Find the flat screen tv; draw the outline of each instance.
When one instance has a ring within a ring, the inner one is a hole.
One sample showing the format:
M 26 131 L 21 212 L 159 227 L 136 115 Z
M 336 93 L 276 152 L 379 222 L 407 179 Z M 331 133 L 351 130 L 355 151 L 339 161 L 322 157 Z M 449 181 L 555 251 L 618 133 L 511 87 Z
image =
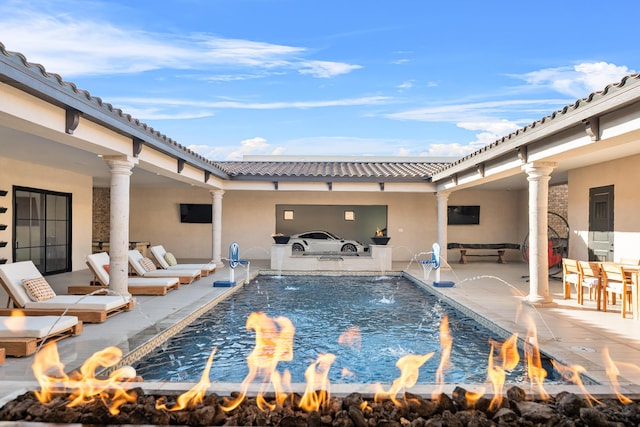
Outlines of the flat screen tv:
M 448 206 L 448 225 L 475 225 L 480 224 L 480 206 Z
M 180 204 L 180 221 L 183 223 L 212 223 L 212 204 Z

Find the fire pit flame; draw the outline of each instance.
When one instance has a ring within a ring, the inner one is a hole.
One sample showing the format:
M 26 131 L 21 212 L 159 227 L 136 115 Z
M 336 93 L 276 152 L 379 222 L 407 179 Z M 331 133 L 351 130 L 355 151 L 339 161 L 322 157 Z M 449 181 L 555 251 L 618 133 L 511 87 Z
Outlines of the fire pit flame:
M 226 412 L 233 411 L 245 400 L 249 386 L 257 378 L 261 383 L 255 402 L 260 411 L 272 411 L 285 406 L 288 398 L 305 412 L 320 411 L 330 400 L 329 372 L 337 356 L 331 354 L 319 354 L 317 360 L 309 365 L 305 372 L 306 386 L 304 394 L 298 399 L 292 391 L 290 371 L 278 372 L 277 367 L 279 361 L 293 361 L 293 343 L 295 328 L 289 319 L 283 316 L 272 318 L 261 312 L 254 312 L 247 318 L 246 329 L 255 331 L 255 347 L 247 359 L 249 372 L 241 384 L 241 389 L 235 399 L 223 398 L 221 408 Z M 96 401 L 102 402 L 112 415 L 118 415 L 123 404 L 136 401 L 138 396 L 131 383 L 141 380 L 132 367 L 127 366 L 112 370 L 108 378 L 96 378 L 98 369 L 115 368 L 122 358 L 122 351 L 116 347 L 109 347 L 93 354 L 78 370 L 66 375 L 55 343 L 45 345 L 36 353 L 32 369 L 41 389 L 33 393 L 40 403 L 46 404 L 65 392 L 68 408 Z M 490 348 L 487 370 L 487 385 L 492 384 L 493 397 L 489 405 L 490 410 L 498 410 L 503 404 L 503 389 L 508 371 L 513 370 L 520 361 L 518 334 L 514 334 L 502 343 L 489 339 Z M 405 392 L 402 403 L 397 397 L 398 393 L 414 386 L 418 380 L 420 368 L 433 356 L 432 352 L 424 355 L 407 354 L 395 362 L 401 373 L 386 391 L 379 383 L 375 385 L 374 402 L 389 400 L 398 407 L 411 404 Z M 548 374 L 542 365 L 535 324 L 529 317 L 529 326 L 523 350 L 531 392 L 537 393 L 543 401 L 551 398 L 542 386 Z M 156 409 L 171 412 L 194 408 L 202 404 L 211 383 L 209 377 L 216 349 L 214 347 L 207 361 L 199 382 L 190 390 L 180 395 L 173 404 L 168 405 L 165 396 L 156 400 Z M 437 387 L 431 396 L 432 400 L 439 400 L 445 384 L 445 371 L 449 366 L 453 340 L 449 328 L 448 317 L 444 316 L 440 323 L 440 362 L 435 375 Z M 565 379 L 579 386 L 589 406 L 601 403 L 588 393 L 581 379 L 585 369 L 579 365 L 565 366 L 551 359 L 554 367 Z M 619 392 L 618 378 L 620 373 L 618 365 L 628 369 L 640 370 L 638 366 L 628 363 L 616 363 L 611 359 L 608 348 L 603 348 L 603 355 L 607 373 L 619 401 L 624 405 L 633 401 Z M 360 349 L 361 340 L 359 327 L 350 327 L 340 337 L 338 343 Z M 474 407 L 485 392 L 485 386 L 475 391 L 464 391 L 467 407 Z M 19 328 L 22 318 L 17 314 L 4 322 Z M 263 395 L 270 386 L 275 393 L 275 398 L 268 400 Z M 363 412 L 372 410 L 369 402 L 363 401 L 360 407 Z M 352 372 L 343 367 L 342 376 L 354 376 Z
M 436 372 L 436 380 L 437 388 L 432 393 L 432 399 L 436 400 L 441 393 L 445 384 L 444 373 L 445 369 L 449 366 L 451 352 L 453 340 L 450 333 L 448 321 L 448 316 L 444 315 L 440 324 L 440 338 L 441 356 L 439 365 Z
M 169 411 L 178 411 L 198 404 L 202 402 L 207 390 L 210 385 L 209 375 L 214 356 L 218 348 L 214 348 L 210 354 L 200 380 L 192 389 L 180 395 L 177 399 L 176 405 L 170 408 L 166 406 L 165 401 L 167 399 L 159 399 L 156 403 L 156 409 L 165 409 Z
M 390 399 L 396 406 L 403 406 L 396 398 L 397 393 L 401 390 L 414 386 L 418 380 L 419 374 L 419 368 L 435 354 L 432 352 L 424 355 L 406 355 L 402 357 L 396 362 L 396 366 L 400 369 L 401 374 L 392 384 L 389 391 L 384 391 L 378 383 L 377 387 L 378 389 L 374 396 L 374 401 L 379 402 L 386 398 Z
M 17 332 L 25 329 L 25 315 L 22 311 L 16 310 L 12 310 L 10 316 L 3 321 L 4 325 L 12 332 Z
M 606 373 L 610 380 L 612 384 L 613 389 L 617 397 L 622 404 L 628 404 L 633 401 L 619 392 L 619 384 L 617 378 L 619 376 L 620 372 L 615 362 L 611 359 L 608 348 L 604 346 L 602 356 L 604 361 L 606 365 Z M 638 366 L 632 364 L 626 363 L 619 363 L 625 366 L 630 368 L 634 368 L 638 371 Z
M 583 366 L 579 365 L 563 365 L 558 362 L 554 360 L 550 360 L 555 369 L 567 380 L 573 383 L 579 387 L 583 393 L 586 401 L 589 406 L 592 407 L 594 402 L 600 404 L 601 402 L 596 399 L 587 391 L 585 386 L 581 379 L 580 375 L 586 372 L 586 370 Z
M 503 397 L 503 388 L 506 377 L 506 371 L 514 369 L 520 361 L 517 345 L 518 334 L 514 334 L 501 345 L 493 340 L 489 340 L 491 347 L 488 362 L 488 378 L 492 384 L 494 392 L 494 396 L 490 404 L 490 409 L 494 409 L 499 408 L 502 403 Z M 499 358 L 502 362 L 500 366 L 494 365 L 494 349 L 500 345 Z
M 541 400 L 548 400 L 550 397 L 543 387 L 543 382 L 547 376 L 547 372 L 542 366 L 542 362 L 538 344 L 536 325 L 531 318 L 527 318 L 528 324 L 529 324 L 527 337 L 524 344 L 524 352 L 526 363 L 527 373 L 530 383 L 532 392 L 535 389 L 538 393 Z
M 241 385 L 242 390 L 237 398 L 221 408 L 225 411 L 230 411 L 236 408 L 243 401 L 247 394 L 247 389 L 256 376 L 261 375 L 263 388 L 259 394 L 258 401 L 263 407 L 267 404 L 263 397 L 264 388 L 269 382 L 274 386 L 277 402 L 285 401 L 286 395 L 281 386 L 290 384 L 290 380 L 282 381 L 282 377 L 290 379 L 290 375 L 285 370 L 285 375 L 281 376 L 276 369 L 279 361 L 293 361 L 293 340 L 296 329 L 288 318 L 281 316 L 274 319 L 262 312 L 253 312 L 247 319 L 246 326 L 248 330 L 254 330 L 256 334 L 255 345 L 253 351 L 247 358 L 249 372 Z
M 336 357 L 332 354 L 320 354 L 317 360 L 308 367 L 305 372 L 306 384 L 305 392 L 300 401 L 299 406 L 304 410 L 308 412 L 319 410 L 323 403 L 327 402 L 330 398 L 330 383 L 328 379 L 329 370 Z
M 109 410 L 112 415 L 118 414 L 120 406 L 125 403 L 135 401 L 137 396 L 125 388 L 123 384 L 137 380 L 135 370 L 128 366 L 114 370 L 106 379 L 98 379 L 95 374 L 98 367 L 108 368 L 119 362 L 122 356 L 121 350 L 116 347 L 109 347 L 93 354 L 81 367 L 79 372 L 75 371 L 67 376 L 64 372 L 64 366 L 60 361 L 57 346 L 50 344 L 45 346 L 36 354 L 32 370 L 41 387 L 41 392 L 35 392 L 36 396 L 41 403 L 48 403 L 60 389 L 68 391 L 71 402 L 66 406 L 72 407 L 91 402 L 97 399 L 101 400 Z

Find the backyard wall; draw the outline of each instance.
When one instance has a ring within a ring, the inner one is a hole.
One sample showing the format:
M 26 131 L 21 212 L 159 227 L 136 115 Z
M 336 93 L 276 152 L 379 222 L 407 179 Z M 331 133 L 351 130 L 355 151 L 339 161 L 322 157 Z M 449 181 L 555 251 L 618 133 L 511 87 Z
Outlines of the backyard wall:
M 569 258 L 588 260 L 589 196 L 589 188 L 614 185 L 614 261 L 623 258 L 640 258 L 640 216 L 637 209 L 638 191 L 638 183 L 640 179 L 640 170 L 637 166 L 640 161 L 640 156 L 632 156 L 618 160 L 606 162 L 592 166 L 576 169 L 569 172 L 569 203 L 568 214 L 571 231 L 571 236 L 569 244 Z
M 447 232 L 448 242 L 465 243 L 509 243 L 522 244 L 528 231 L 528 192 L 513 190 L 496 191 L 466 190 L 453 193 L 449 196 L 448 205 L 480 205 L 480 225 L 449 225 Z M 522 257 L 519 251 L 510 250 L 505 253 L 505 260 L 510 261 L 522 261 Z M 459 250 L 448 250 L 448 261 L 453 264 L 459 260 Z M 491 258 L 480 258 L 485 261 Z
M 13 222 L 13 209 L 12 190 L 13 186 L 18 186 L 67 193 L 72 193 L 72 271 L 86 269 L 85 258 L 91 251 L 92 221 L 92 177 L 65 170 L 57 169 L 42 165 L 36 165 L 2 157 L 0 157 L 0 189 L 9 191 L 5 197 L 0 197 L 0 205 L 8 208 L 6 213 L 0 214 L 2 218 L 0 223 L 7 224 L 6 230 L 0 230 L 0 240 L 10 242 L 7 246 L 0 249 L 0 258 L 6 258 L 12 262 Z
M 431 251 L 431 246 L 437 239 L 436 196 L 431 193 L 396 193 L 388 192 L 372 193 L 273 191 L 225 191 L 222 202 L 222 253 L 226 257 L 226 248 L 234 241 L 240 245 L 241 256 L 252 259 L 269 259 L 276 219 L 276 204 L 330 205 L 388 205 L 387 235 L 391 237 L 389 244 L 393 247 L 393 261 L 410 261 L 418 253 Z M 179 217 L 179 203 L 212 203 L 211 195 L 207 190 L 164 187 L 133 187 L 131 193 L 130 241 L 148 241 L 152 244 L 161 244 L 179 258 L 197 258 L 210 259 L 212 255 L 212 226 L 208 224 L 181 224 Z M 526 224 L 526 203 L 523 211 L 521 191 L 480 191 L 466 190 L 451 194 L 448 204 L 476 204 L 481 206 L 481 226 L 449 226 L 449 241 L 480 243 L 510 242 L 520 244 L 524 237 L 522 223 Z M 513 253 L 507 259 L 522 260 L 518 253 Z

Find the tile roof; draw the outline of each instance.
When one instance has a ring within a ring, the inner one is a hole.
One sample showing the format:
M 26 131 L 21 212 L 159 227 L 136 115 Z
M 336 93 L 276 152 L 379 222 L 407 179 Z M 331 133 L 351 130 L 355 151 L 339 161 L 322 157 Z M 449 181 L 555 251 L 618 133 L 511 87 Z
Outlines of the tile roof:
M 232 179 L 288 179 L 302 178 L 314 180 L 340 179 L 357 180 L 376 182 L 380 180 L 390 181 L 417 182 L 423 182 L 431 177 L 432 173 L 440 168 L 446 162 L 397 162 L 387 161 L 383 162 L 349 161 L 226 161 L 224 162 L 214 162 L 215 166 L 227 174 Z

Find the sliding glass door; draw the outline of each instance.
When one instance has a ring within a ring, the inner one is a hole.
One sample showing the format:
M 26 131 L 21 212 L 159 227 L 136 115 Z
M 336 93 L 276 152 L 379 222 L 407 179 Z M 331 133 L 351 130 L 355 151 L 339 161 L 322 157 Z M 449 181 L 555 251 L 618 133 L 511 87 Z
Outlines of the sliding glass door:
M 30 188 L 14 187 L 14 240 L 13 244 L 14 252 L 13 257 L 15 261 L 31 260 L 42 274 L 50 274 L 71 271 L 71 194 L 54 192 Z

